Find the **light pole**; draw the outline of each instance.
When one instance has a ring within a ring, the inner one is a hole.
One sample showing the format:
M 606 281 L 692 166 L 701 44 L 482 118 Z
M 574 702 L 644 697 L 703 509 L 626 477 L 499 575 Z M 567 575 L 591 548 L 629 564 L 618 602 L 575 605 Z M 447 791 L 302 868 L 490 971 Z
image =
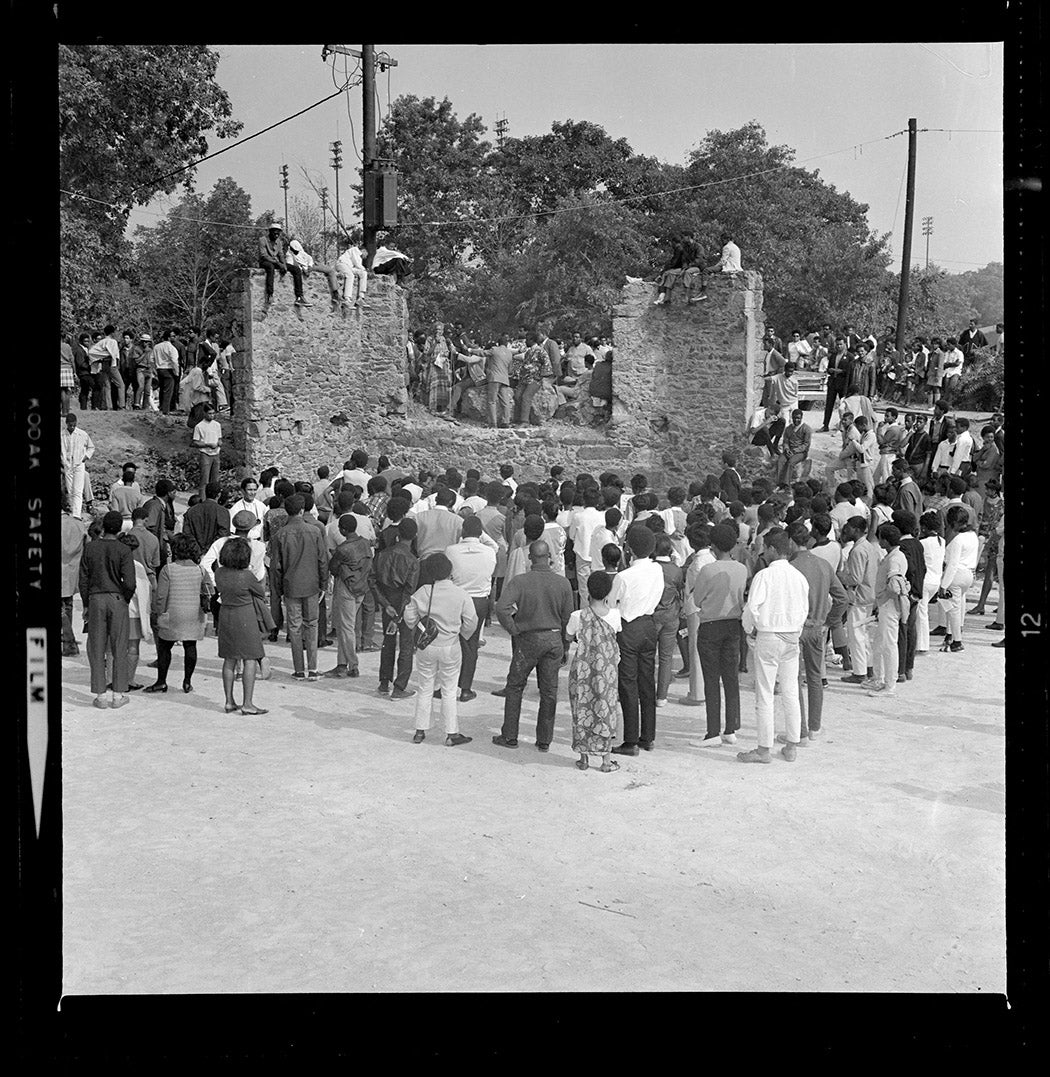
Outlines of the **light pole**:
M 284 223 L 287 235 L 290 228 L 290 223 L 288 219 L 288 190 L 289 186 L 288 169 L 288 164 L 283 164 L 279 171 L 282 178 L 280 184 L 284 192 Z
M 922 223 L 922 230 L 926 240 L 926 269 L 928 272 L 929 264 L 929 247 L 930 237 L 933 231 L 933 216 L 928 216 L 923 218 Z
M 322 231 L 321 235 L 323 251 L 323 261 L 327 264 L 327 244 L 326 219 L 328 207 L 328 190 L 326 187 L 321 189 L 320 194 L 322 213 Z
M 339 173 L 342 167 L 342 154 L 341 150 L 342 142 L 337 140 L 332 143 L 330 148 L 333 156 L 332 157 L 331 165 L 335 173 L 335 207 L 334 212 L 336 225 L 337 247 L 338 254 L 338 239 L 341 227 L 339 188 Z

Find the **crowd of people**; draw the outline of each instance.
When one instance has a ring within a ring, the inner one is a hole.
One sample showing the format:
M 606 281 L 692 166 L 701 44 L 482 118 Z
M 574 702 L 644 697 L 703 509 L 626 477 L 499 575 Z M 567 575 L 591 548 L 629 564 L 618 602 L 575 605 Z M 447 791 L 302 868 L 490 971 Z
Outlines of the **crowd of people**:
M 73 625 L 73 595 L 82 597 L 94 707 L 126 707 L 134 691 L 166 693 L 174 646 L 183 647 L 183 691 L 192 691 L 197 647 L 210 622 L 217 635 L 227 713 L 265 714 L 255 699 L 257 682 L 273 676 L 265 651 L 287 633 L 295 681 L 340 680 L 375 674 L 377 694 L 396 702 L 414 698 L 414 742 L 426 739 L 437 699 L 448 746 L 466 744 L 458 708 L 477 699 L 474 671 L 493 618 L 511 636 L 511 662 L 502 688 L 503 723 L 493 743 L 508 750 L 518 748 L 523 690 L 535 670 L 540 695 L 535 745 L 547 752 L 556 726 L 560 667 L 569 663 L 568 693 L 576 766 L 615 770 L 615 756 L 654 750 L 658 709 L 668 704 L 673 680 L 688 681 L 684 704 L 707 707 L 702 748 L 736 744 L 740 721 L 740 673 L 754 667 L 757 743 L 737 756 L 743 762 L 769 763 L 777 741 L 786 760 L 820 738 L 830 669 L 877 698 L 891 698 L 915 675 L 935 636 L 949 656 L 964 650 L 967 594 L 983 565 L 982 613 L 998 567 L 998 630 L 1003 622 L 1002 417 L 986 435 L 999 454 L 994 468 L 970 462 L 938 475 L 933 490 L 920 487 L 905 442 L 873 490 L 846 466 L 822 478 L 743 481 L 732 451 L 724 452 L 722 474 L 657 492 L 641 473 L 626 482 L 614 473 L 569 477 L 557 466 L 541 481 L 518 481 L 510 464 L 488 479 L 475 470 L 410 471 L 357 449 L 336 473 L 322 463 L 311 480 L 286 478 L 274 467 L 230 490 L 212 480 L 180 516 L 170 482 L 161 478 L 147 497 L 130 461 L 107 499 L 84 516 L 67 499 L 63 515 L 63 653 L 79 652 Z M 138 681 L 141 641 L 154 642 L 156 681 L 147 687 Z M 783 699 L 785 729 L 774 738 L 773 699 Z M 334 664 L 322 673 L 318 652 L 334 645 Z M 942 420 L 928 442 L 944 443 Z

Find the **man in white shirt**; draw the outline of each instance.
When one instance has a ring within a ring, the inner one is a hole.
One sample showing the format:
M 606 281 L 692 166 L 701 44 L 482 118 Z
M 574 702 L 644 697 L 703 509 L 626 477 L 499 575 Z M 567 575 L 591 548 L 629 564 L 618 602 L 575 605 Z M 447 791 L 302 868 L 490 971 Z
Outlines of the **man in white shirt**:
M 784 708 L 787 740 L 780 754 L 788 761 L 794 761 L 801 738 L 801 712 L 799 695 L 795 688 L 799 679 L 799 640 L 809 611 L 809 584 L 805 576 L 790 564 L 791 540 L 783 530 L 764 539 L 768 567 L 758 572 L 752 581 L 742 617 L 743 628 L 755 641 L 754 651 L 757 734 L 758 748 L 737 754 L 738 761 L 749 763 L 770 763 L 774 736 L 773 692 L 778 676 L 785 688 L 781 695 Z
M 567 530 L 568 537 L 572 540 L 575 553 L 578 587 L 581 596 L 586 594 L 586 580 L 592 570 L 600 570 L 601 566 L 600 554 L 597 562 L 592 562 L 592 538 L 595 531 L 605 523 L 605 519 L 598 507 L 601 502 L 601 494 L 597 488 L 588 488 L 584 494 L 584 507 L 576 513 Z
M 807 364 L 809 359 L 813 353 L 813 348 L 807 340 L 803 339 L 800 332 L 796 331 L 792 333 L 792 339 L 788 346 L 788 361 L 794 363 L 801 369 L 808 369 Z
M 974 440 L 969 430 L 970 425 L 969 420 L 963 417 L 958 417 L 955 421 L 957 436 L 949 468 L 949 474 L 960 474 L 965 478 L 972 468 L 972 461 L 974 449 Z
M 941 398 L 951 405 L 954 401 L 959 378 L 962 372 L 964 363 L 964 355 L 957 345 L 949 340 L 946 345 L 944 361 Z
M 240 512 L 248 512 L 254 517 L 255 521 L 249 532 L 249 538 L 262 540 L 263 522 L 268 511 L 267 505 L 257 497 L 259 486 L 258 482 L 252 477 L 248 477 L 241 482 L 242 498 L 229 507 L 231 519 Z
M 742 271 L 740 248 L 735 244 L 729 233 L 723 233 L 720 238 L 722 248 L 720 260 L 716 265 L 710 267 L 710 271 L 719 270 L 723 273 L 729 273 L 734 274 Z
M 243 510 L 232 514 L 231 522 L 234 529 L 234 535 L 218 537 L 201 558 L 200 565 L 207 575 L 213 587 L 215 586 L 214 569 L 223 546 L 234 537 L 248 540 L 251 551 L 249 570 L 261 582 L 266 576 L 265 558 L 266 554 L 265 543 L 250 535 L 256 519 L 251 512 Z
M 641 748 L 652 751 L 656 729 L 656 667 L 657 629 L 653 614 L 664 592 L 664 571 L 652 558 L 656 536 L 645 526 L 630 527 L 625 540 L 634 557 L 630 566 L 616 575 L 607 601 L 610 609 L 619 609 L 623 626 L 619 638 L 618 692 L 623 718 L 623 742 L 611 750 L 617 754 L 636 756 Z
M 463 503 L 459 508 L 461 509 L 464 505 L 470 508 L 475 514 L 480 513 L 485 508 L 488 503 L 486 498 L 479 493 L 480 487 L 479 479 L 469 479 L 465 482 Z
M 513 478 L 514 470 L 513 465 L 505 464 L 500 466 L 499 472 L 500 474 L 500 484 L 510 487 L 512 494 L 516 494 L 518 486 L 517 481 Z
M 587 572 L 588 576 L 591 570 L 597 571 L 602 564 L 602 549 L 609 544 L 620 545 L 619 528 L 622 521 L 622 513 L 618 508 L 612 507 L 605 510 L 603 524 L 595 528 L 591 535 L 589 550 L 589 567 Z M 577 566 L 581 562 L 577 556 Z
M 359 245 L 363 238 L 363 234 L 358 228 L 350 233 L 350 243 L 337 260 L 336 267 L 338 275 L 343 277 L 343 286 L 342 299 L 345 306 L 349 305 L 358 306 L 367 291 L 367 272 L 364 266 Z
M 69 499 L 71 516 L 81 518 L 86 476 L 86 461 L 94 455 L 95 448 L 87 432 L 77 426 L 77 414 L 68 411 L 61 435 L 61 452 L 67 495 Z
M 586 357 L 594 354 L 590 346 L 583 342 L 582 335 L 578 332 L 574 332 L 571 345 L 566 349 L 565 356 L 568 374 L 574 377 L 580 377 L 586 370 Z
M 98 376 L 97 381 L 101 382 L 101 410 L 110 410 L 112 405 L 111 390 L 115 387 L 117 395 L 116 407 L 122 410 L 125 406 L 125 387 L 119 371 L 120 355 L 120 347 L 116 338 L 116 326 L 107 325 L 104 331 L 105 335 L 88 349 L 88 356 L 91 363 L 91 373 Z
M 476 668 L 481 629 L 489 614 L 490 598 L 497 560 L 495 551 L 481 541 L 483 530 L 481 520 L 476 516 L 470 516 L 463 523 L 461 541 L 447 547 L 445 552 L 452 565 L 452 582 L 470 595 L 477 617 L 477 625 L 469 638 L 460 638 L 462 657 L 458 686 L 459 690 L 458 702 L 470 702 L 478 694 L 471 689 Z
M 211 482 L 220 483 L 220 450 L 222 438 L 222 426 L 215 418 L 214 410 L 209 404 L 204 407 L 203 419 L 194 427 L 192 442 L 198 453 L 200 464 L 199 496 L 204 499 L 206 486 Z
M 345 463 L 342 475 L 344 482 L 353 484 L 360 487 L 364 497 L 367 492 L 368 481 L 373 477 L 365 469 L 369 459 L 367 452 L 361 449 L 356 449 L 351 453 L 350 460 Z
M 852 448 L 856 462 L 857 479 L 864 484 L 869 505 L 872 501 L 874 488 L 874 472 L 878 462 L 880 453 L 877 438 L 875 432 L 869 428 L 869 422 L 866 416 L 862 415 L 857 417 L 855 425 L 861 440 Z

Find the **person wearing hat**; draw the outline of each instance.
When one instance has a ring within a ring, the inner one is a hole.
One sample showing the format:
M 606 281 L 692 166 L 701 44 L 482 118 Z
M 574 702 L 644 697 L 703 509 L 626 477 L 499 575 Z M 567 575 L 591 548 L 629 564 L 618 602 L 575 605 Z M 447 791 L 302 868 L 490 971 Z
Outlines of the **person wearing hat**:
M 259 263 L 265 272 L 265 295 L 267 307 L 272 300 L 274 287 L 274 272 L 280 273 L 282 280 L 290 270 L 293 277 L 296 305 L 303 306 L 311 305 L 303 293 L 303 271 L 295 261 L 288 265 L 287 256 L 288 250 L 283 234 L 283 226 L 278 220 L 270 224 L 266 234 L 259 239 Z
M 123 522 L 121 531 L 129 531 L 132 527 L 132 512 L 142 505 L 145 500 L 136 479 L 137 465 L 129 461 L 122 466 L 122 479 L 110 486 L 109 507 L 110 511 L 117 511 L 121 513 Z
M 214 568 L 217 563 L 223 546 L 234 537 L 247 540 L 251 550 L 251 558 L 248 569 L 258 580 L 264 580 L 266 575 L 265 562 L 266 547 L 262 540 L 250 536 L 258 521 L 251 511 L 244 509 L 234 513 L 231 522 L 234 531 L 233 535 L 222 536 L 216 539 L 201 558 L 200 563 L 214 588 L 215 583 Z

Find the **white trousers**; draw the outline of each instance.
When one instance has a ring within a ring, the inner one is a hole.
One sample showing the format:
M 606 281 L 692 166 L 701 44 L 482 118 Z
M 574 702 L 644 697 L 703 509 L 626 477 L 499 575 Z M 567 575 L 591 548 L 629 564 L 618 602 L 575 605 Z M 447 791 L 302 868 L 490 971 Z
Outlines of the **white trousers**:
M 880 455 L 879 459 L 874 472 L 873 480 L 876 485 L 885 482 L 891 475 L 893 462 L 897 459 L 897 453 L 886 453 Z
M 461 665 L 462 653 L 458 638 L 453 638 L 450 643 L 442 645 L 435 641 L 422 651 L 415 651 L 416 692 L 415 729 L 430 730 L 433 695 L 435 688 L 441 689 L 441 712 L 444 722 L 446 734 L 459 733 L 457 707 L 458 682 Z
M 70 509 L 72 516 L 80 518 L 82 511 L 86 474 L 86 466 L 83 462 L 73 466 L 65 465 L 65 475 L 68 495 L 70 502 Z
M 968 568 L 960 567 L 957 571 L 953 582 L 950 588 L 951 598 L 951 603 L 946 612 L 948 624 L 948 634 L 956 641 L 961 641 L 965 619 L 967 594 L 974 581 L 973 573 Z
M 872 650 L 869 635 L 869 627 L 872 615 L 872 604 L 860 605 L 850 605 L 847 616 L 847 638 L 853 672 L 862 676 L 872 667 Z
M 930 620 L 931 610 L 930 601 L 939 588 L 939 578 L 934 575 L 928 575 L 924 581 L 923 595 L 916 612 L 916 651 L 928 651 L 930 644 Z M 937 609 L 936 604 L 932 609 Z
M 705 692 L 702 671 L 698 651 L 698 637 L 699 613 L 687 616 L 688 643 L 690 659 L 689 672 L 689 685 L 688 698 L 692 700 L 700 700 L 705 701 Z
M 901 618 L 899 602 L 894 600 L 879 606 L 879 617 L 873 666 L 875 679 L 884 682 L 887 688 L 895 691 L 899 669 L 898 641 Z
M 343 300 L 356 302 L 367 293 L 367 271 L 363 268 L 354 268 L 343 279 Z
M 781 693 L 784 709 L 787 740 L 797 745 L 801 738 L 801 712 L 799 695 L 797 688 L 799 673 L 799 633 L 789 634 L 794 637 L 785 639 L 783 634 L 759 631 L 757 636 L 753 653 L 756 701 L 757 742 L 759 748 L 771 749 L 774 741 L 774 688 L 778 675 L 785 688 Z

